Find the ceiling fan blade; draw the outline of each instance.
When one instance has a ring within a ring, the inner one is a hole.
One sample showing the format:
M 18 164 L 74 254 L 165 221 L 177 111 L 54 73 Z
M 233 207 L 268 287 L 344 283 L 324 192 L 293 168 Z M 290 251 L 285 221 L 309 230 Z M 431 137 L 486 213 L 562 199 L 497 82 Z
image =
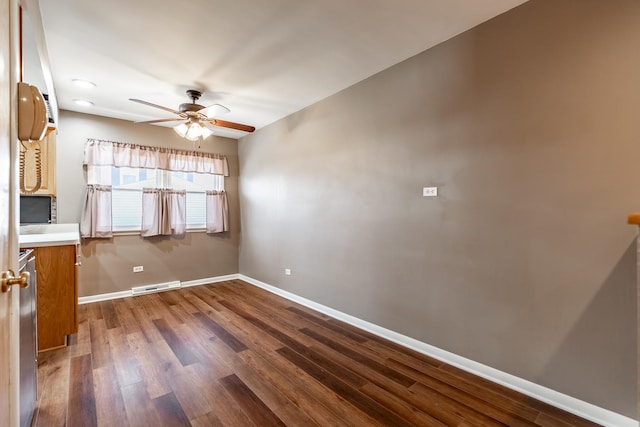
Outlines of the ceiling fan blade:
M 181 117 L 177 117 L 175 118 L 157 119 L 153 120 L 143 121 L 139 121 L 133 122 L 136 124 L 148 124 L 165 122 L 176 121 L 183 121 L 187 119 Z
M 137 99 L 133 99 L 131 98 L 128 100 L 138 103 L 142 104 L 156 108 L 179 115 L 180 115 L 180 112 L 173 109 L 155 104 L 145 101 Z
M 209 106 L 208 106 L 198 111 L 198 113 L 202 114 L 208 118 L 211 118 L 219 116 L 225 114 L 229 113 L 230 111 L 228 108 L 220 104 L 214 104 Z
M 247 125 L 232 122 L 215 119 L 211 119 L 207 121 L 213 125 L 223 127 L 239 130 L 247 132 L 255 132 L 255 127 Z

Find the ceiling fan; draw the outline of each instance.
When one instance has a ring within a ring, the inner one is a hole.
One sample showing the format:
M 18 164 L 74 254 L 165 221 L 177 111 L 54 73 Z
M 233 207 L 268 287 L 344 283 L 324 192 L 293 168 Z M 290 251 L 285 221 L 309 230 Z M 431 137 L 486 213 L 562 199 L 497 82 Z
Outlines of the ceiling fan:
M 155 104 L 142 100 L 131 98 L 128 100 L 163 110 L 174 114 L 178 117 L 134 122 L 147 124 L 176 121 L 174 122 L 181 122 L 173 128 L 180 136 L 192 141 L 203 140 L 212 135 L 212 131 L 206 126 L 208 124 L 248 132 L 253 132 L 256 128 L 251 126 L 218 119 L 214 117 L 231 111 L 226 107 L 220 104 L 216 104 L 206 107 L 196 103 L 201 96 L 203 92 L 191 89 L 186 91 L 187 96 L 191 99 L 191 103 L 182 103 L 177 110 Z

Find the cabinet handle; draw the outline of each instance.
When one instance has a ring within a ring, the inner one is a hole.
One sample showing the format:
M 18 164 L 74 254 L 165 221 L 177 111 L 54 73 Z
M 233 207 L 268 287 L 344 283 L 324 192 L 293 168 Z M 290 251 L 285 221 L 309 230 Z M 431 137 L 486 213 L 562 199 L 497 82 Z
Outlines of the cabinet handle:
M 19 277 L 15 277 L 13 270 L 3 271 L 0 277 L 1 288 L 1 292 L 4 293 L 8 292 L 10 286 L 14 285 L 18 285 L 22 288 L 26 288 L 29 284 L 30 280 L 30 273 L 25 271 L 20 274 Z

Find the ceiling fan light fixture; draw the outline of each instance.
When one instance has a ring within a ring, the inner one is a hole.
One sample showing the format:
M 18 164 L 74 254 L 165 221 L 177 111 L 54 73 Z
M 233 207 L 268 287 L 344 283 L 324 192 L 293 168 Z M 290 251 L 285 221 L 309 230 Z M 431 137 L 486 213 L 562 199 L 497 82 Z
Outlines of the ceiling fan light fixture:
M 183 138 L 192 141 L 196 141 L 200 139 L 204 140 L 213 134 L 213 132 L 198 122 L 193 122 L 189 123 L 183 123 L 173 128 L 176 133 Z
M 205 126 L 201 124 L 201 135 L 202 139 L 206 139 L 212 135 L 213 133 L 210 129 Z
M 174 127 L 173 129 L 180 137 L 185 138 L 188 130 L 189 130 L 189 128 L 186 123 L 183 123 L 179 125 Z

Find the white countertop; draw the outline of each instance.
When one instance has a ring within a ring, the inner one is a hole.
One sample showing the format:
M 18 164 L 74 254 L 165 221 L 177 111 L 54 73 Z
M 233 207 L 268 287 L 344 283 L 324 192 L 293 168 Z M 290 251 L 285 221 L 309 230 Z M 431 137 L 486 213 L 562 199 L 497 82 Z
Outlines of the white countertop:
M 39 224 L 20 226 L 19 244 L 20 248 L 29 248 L 49 246 L 54 246 L 75 245 L 80 244 L 79 224 L 75 223 L 70 223 L 66 224 Z

